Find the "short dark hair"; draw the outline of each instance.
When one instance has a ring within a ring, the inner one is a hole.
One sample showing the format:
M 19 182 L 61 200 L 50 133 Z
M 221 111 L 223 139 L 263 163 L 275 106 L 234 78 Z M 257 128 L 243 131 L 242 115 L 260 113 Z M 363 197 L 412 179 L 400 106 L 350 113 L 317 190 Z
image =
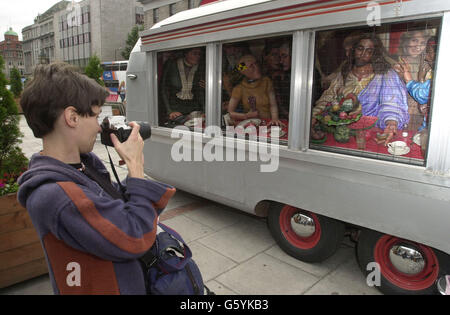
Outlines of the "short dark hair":
M 32 80 L 26 86 L 21 97 L 20 103 L 26 119 L 29 126 L 32 130 L 35 137 L 40 138 L 53 131 L 55 122 L 64 109 L 72 105 L 80 115 L 87 116 L 93 116 L 92 106 L 102 106 L 110 93 L 95 81 L 82 74 L 74 67 L 66 63 L 57 62 L 47 65 L 39 65 L 35 68 Z

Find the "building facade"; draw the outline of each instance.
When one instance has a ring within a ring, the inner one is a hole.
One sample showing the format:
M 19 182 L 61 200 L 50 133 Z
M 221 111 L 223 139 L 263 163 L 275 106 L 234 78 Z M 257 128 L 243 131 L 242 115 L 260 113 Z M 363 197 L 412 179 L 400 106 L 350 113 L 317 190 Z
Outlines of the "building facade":
M 138 2 L 142 3 L 144 7 L 145 21 L 145 29 L 149 29 L 155 24 L 181 11 L 190 9 L 195 8 L 202 4 L 202 0 L 138 0 Z
M 34 24 L 27 27 L 22 30 L 24 41 L 25 73 L 30 75 L 34 66 L 40 63 L 46 63 L 56 61 L 63 61 L 84 68 L 87 64 L 90 57 L 96 55 L 103 61 L 122 60 L 121 52 L 125 48 L 128 35 L 134 26 L 144 24 L 144 16 L 143 5 L 135 0 L 84 0 L 82 1 L 60 1 L 43 14 L 36 17 Z
M 34 20 L 35 23 L 22 29 L 23 43 L 23 48 L 25 67 L 25 74 L 28 75 L 32 73 L 32 69 L 38 64 L 43 63 L 50 63 L 57 60 L 56 53 L 58 48 L 55 44 L 55 38 L 57 35 L 57 23 L 55 26 L 55 14 L 59 12 L 64 12 L 70 3 L 69 1 L 60 1 L 47 10 L 42 15 L 38 15 Z
M 4 41 L 0 42 L 0 52 L 5 62 L 3 70 L 9 80 L 11 71 L 13 68 L 17 68 L 22 75 L 24 74 L 25 70 L 23 56 L 22 43 L 19 39 L 18 34 L 11 29 L 13 28 L 9 28 L 9 30 L 4 33 Z
M 101 61 L 105 61 L 122 60 L 121 52 L 125 48 L 128 35 L 134 26 L 144 24 L 144 13 L 142 5 L 134 0 L 85 0 L 77 3 L 64 12 L 60 12 L 54 16 L 58 23 L 58 36 L 55 38 L 58 48 L 56 57 L 60 60 L 83 67 L 87 65 L 89 58 L 94 55 L 98 56 Z

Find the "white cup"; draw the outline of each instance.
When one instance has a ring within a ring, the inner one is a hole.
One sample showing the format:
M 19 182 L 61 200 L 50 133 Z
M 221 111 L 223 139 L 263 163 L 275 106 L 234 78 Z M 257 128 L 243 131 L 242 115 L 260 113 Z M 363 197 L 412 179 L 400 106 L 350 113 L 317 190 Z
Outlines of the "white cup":
M 391 150 L 394 155 L 397 155 L 405 153 L 407 149 L 407 144 L 403 141 L 396 141 L 389 143 L 388 146 Z

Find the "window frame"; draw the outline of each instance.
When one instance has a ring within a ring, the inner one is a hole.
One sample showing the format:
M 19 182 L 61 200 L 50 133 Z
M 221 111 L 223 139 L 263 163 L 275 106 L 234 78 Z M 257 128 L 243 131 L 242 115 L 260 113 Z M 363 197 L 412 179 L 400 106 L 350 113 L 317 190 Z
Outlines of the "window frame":
M 274 34 L 248 37 L 222 41 L 212 42 L 202 45 L 195 45 L 183 47 L 176 47 L 168 49 L 155 50 L 147 52 L 151 61 L 152 65 L 149 69 L 149 74 L 154 69 L 158 69 L 157 61 L 157 57 L 159 53 L 179 50 L 197 47 L 205 47 L 205 128 L 209 126 L 222 126 L 222 118 L 220 105 L 222 101 L 222 69 L 223 47 L 224 44 L 236 43 L 261 39 L 266 39 L 291 36 L 292 40 L 291 57 L 293 60 L 294 50 L 295 33 L 307 33 L 312 39 L 305 37 L 298 37 L 299 45 L 304 51 L 301 59 L 310 58 L 310 42 L 313 42 L 312 47 L 314 47 L 314 31 L 303 31 L 285 32 Z M 151 101 L 155 110 L 151 116 L 153 116 L 152 123 L 159 129 L 172 129 L 159 125 L 159 110 L 158 75 L 156 71 L 154 77 L 149 78 L 149 83 L 156 87 L 152 94 Z M 295 67 L 303 68 L 301 62 L 297 62 L 296 66 L 291 59 L 291 89 L 289 115 L 289 122 L 294 112 L 295 114 L 301 111 L 298 109 L 292 109 L 299 103 L 292 96 L 293 88 L 299 84 L 292 81 L 296 72 Z M 302 128 L 292 128 L 290 123 L 288 140 L 280 142 L 280 146 L 291 148 L 291 133 L 295 135 L 296 130 Z M 303 70 L 301 75 L 312 76 L 313 70 L 309 66 L 307 70 Z M 308 140 L 309 134 L 309 121 L 308 128 L 305 127 L 300 133 L 308 132 L 308 134 L 300 136 L 304 139 Z M 307 88 L 312 85 L 312 78 L 305 81 L 303 89 Z M 311 90 L 310 88 L 306 97 L 311 97 Z M 299 119 L 307 121 L 307 115 Z M 267 138 L 267 142 L 270 142 L 270 138 Z M 302 80 L 297 78 L 301 82 Z
M 441 145 L 436 146 L 432 146 L 433 130 L 437 130 L 434 127 L 434 122 L 429 121 L 429 138 L 427 151 L 423 159 L 411 158 L 369 151 L 361 151 L 355 152 L 354 149 L 329 146 L 324 146 L 320 144 L 315 144 L 310 142 L 311 115 L 313 104 L 312 95 L 311 96 L 309 106 L 307 138 L 307 147 L 301 151 L 308 151 L 335 154 L 358 159 L 367 158 L 374 163 L 379 162 L 384 162 L 393 163 L 393 168 L 399 165 L 429 168 L 429 160 L 430 152 L 433 152 L 433 155 L 440 155 L 440 153 L 436 152 Z M 434 73 L 433 76 L 433 85 L 430 109 L 434 109 L 436 101 L 434 94 L 436 88 L 435 84 L 436 80 L 436 74 L 438 71 L 439 50 L 443 41 L 443 31 L 444 15 L 440 14 L 433 14 L 420 17 L 410 17 L 398 19 L 390 19 L 383 21 L 381 25 L 386 26 L 402 23 L 409 23 L 422 22 L 428 20 L 440 20 L 440 24 L 437 25 L 437 33 L 440 37 L 438 40 L 438 46 L 436 52 Z M 316 37 L 317 33 L 321 32 L 343 30 L 358 30 L 359 27 L 363 29 L 368 27 L 366 24 L 358 23 L 342 26 L 314 28 L 314 40 Z M 312 48 L 312 67 L 314 70 L 315 64 L 314 56 L 315 54 L 315 44 Z M 311 75 L 311 86 L 309 92 L 312 94 L 313 90 L 313 72 Z M 450 157 L 446 157 L 447 163 L 450 163 Z M 450 17 L 450 12 L 445 14 Z M 430 119 L 434 116 L 430 113 Z
M 287 140 L 278 140 L 280 146 L 290 148 L 292 147 L 291 140 L 291 134 L 295 134 L 296 128 L 292 128 L 291 125 L 292 115 L 298 112 L 298 108 L 294 110 L 294 104 L 298 104 L 297 100 L 298 98 L 293 99 L 293 93 L 294 89 L 298 84 L 293 82 L 297 72 L 296 67 L 303 69 L 301 64 L 294 65 L 294 48 L 295 34 L 306 32 L 302 30 L 303 31 L 293 31 L 272 34 L 266 35 L 254 36 L 243 38 L 238 38 L 219 42 L 220 47 L 218 52 L 219 56 L 216 59 L 218 63 L 218 79 L 217 90 L 216 104 L 222 105 L 222 76 L 223 48 L 223 44 L 241 43 L 249 41 L 265 39 L 272 39 L 286 37 L 291 37 L 291 81 L 289 109 L 289 115 L 288 119 L 289 123 L 289 131 Z M 220 107 L 216 105 L 217 109 L 216 119 L 214 122 L 216 126 L 222 127 L 222 120 Z M 301 42 L 300 46 L 308 45 L 307 40 L 305 43 Z M 262 138 L 269 143 L 271 138 Z M 299 41 L 304 41 L 303 37 L 296 40 Z M 222 136 L 226 137 L 225 132 Z M 254 141 L 252 140 L 244 140 L 247 141 Z
M 430 116 L 432 120 L 432 124 L 430 124 L 428 148 L 425 167 L 430 172 L 437 175 L 449 176 L 450 162 L 450 148 L 448 144 L 448 138 L 450 134 L 450 126 L 445 118 L 450 116 L 450 109 L 447 102 L 448 96 L 446 93 L 447 90 L 446 79 L 447 74 L 450 69 L 450 59 L 447 57 L 450 53 L 450 38 L 444 35 L 450 33 L 450 11 L 435 17 L 441 17 L 440 32 L 438 41 L 439 45 L 436 52 L 435 62 L 434 85 L 432 93 L 432 101 Z
M 207 99 L 208 81 L 208 44 L 202 44 L 200 45 L 194 45 L 182 47 L 176 47 L 169 49 L 164 49 L 147 52 L 150 63 L 147 67 L 150 74 L 154 71 L 154 75 L 150 75 L 149 80 L 149 84 L 154 87 L 153 94 L 152 92 L 153 97 L 150 98 L 153 105 L 154 111 L 150 114 L 151 120 L 155 127 L 161 130 L 168 130 L 169 132 L 174 128 L 170 128 L 160 125 L 159 118 L 159 88 L 158 65 L 158 54 L 166 52 L 176 51 L 180 51 L 185 49 L 194 48 L 203 48 L 205 51 L 204 59 L 205 58 L 205 113 L 205 129 L 208 125 L 208 97 Z M 202 133 L 205 132 L 203 128 Z

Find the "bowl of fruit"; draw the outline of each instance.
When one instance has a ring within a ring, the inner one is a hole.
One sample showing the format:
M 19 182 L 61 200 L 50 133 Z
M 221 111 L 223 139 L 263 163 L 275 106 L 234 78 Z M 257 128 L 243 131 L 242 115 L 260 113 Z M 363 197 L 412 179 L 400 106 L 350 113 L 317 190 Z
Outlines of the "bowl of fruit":
M 336 101 L 327 103 L 327 104 L 323 112 L 315 117 L 319 121 L 329 126 L 334 126 L 347 125 L 355 122 L 359 120 L 362 116 L 359 102 L 357 98 L 354 94 L 349 94 L 346 96 L 340 96 Z

